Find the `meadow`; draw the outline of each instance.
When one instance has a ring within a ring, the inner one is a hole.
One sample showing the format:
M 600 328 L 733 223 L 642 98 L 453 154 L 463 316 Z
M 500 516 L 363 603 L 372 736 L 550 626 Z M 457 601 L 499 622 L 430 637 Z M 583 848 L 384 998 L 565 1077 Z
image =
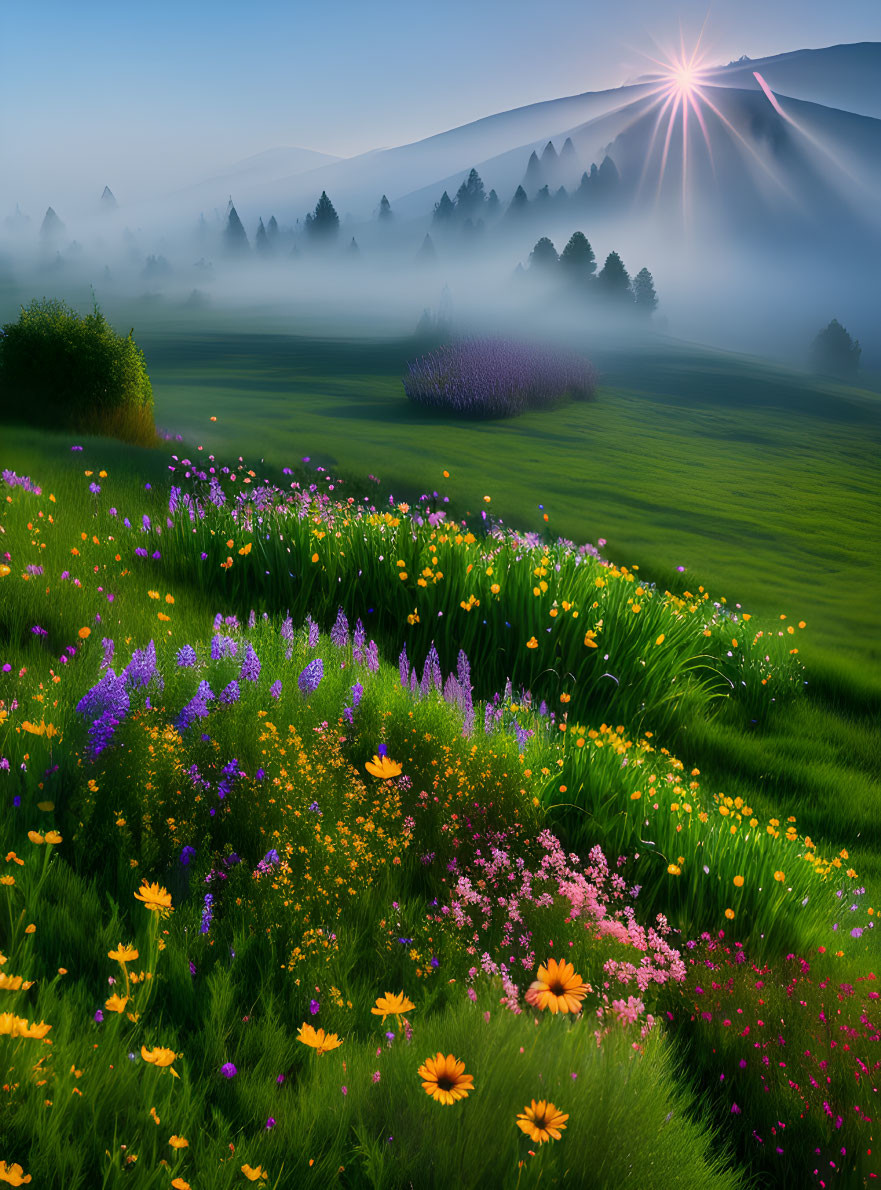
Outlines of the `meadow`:
M 596 360 L 601 376 L 597 402 L 464 427 L 407 407 L 399 382 L 411 344 L 327 344 L 277 337 L 143 337 L 161 423 L 181 437 L 151 450 L 6 426 L 0 460 L 0 798 L 0 1055 L 3 1059 L 0 1182 L 50 1187 L 417 1186 L 699 1186 L 865 1186 L 881 1172 L 873 1138 L 880 1064 L 874 920 L 879 897 L 876 580 L 868 557 L 877 497 L 877 396 L 749 361 L 672 347 Z

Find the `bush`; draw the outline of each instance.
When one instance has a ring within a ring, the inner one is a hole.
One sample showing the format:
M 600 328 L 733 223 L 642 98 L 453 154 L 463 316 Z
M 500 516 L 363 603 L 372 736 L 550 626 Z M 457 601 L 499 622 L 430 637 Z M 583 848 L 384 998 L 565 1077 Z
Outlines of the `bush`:
M 0 419 L 32 421 L 61 428 L 112 435 L 135 441 L 151 441 L 155 438 L 152 390 L 141 349 L 135 344 L 131 331 L 126 338 L 116 334 L 96 305 L 92 313 L 82 317 L 61 301 L 43 299 L 23 308 L 17 322 L 5 325 L 0 332 Z
M 471 340 L 448 346 L 410 363 L 403 383 L 408 398 L 416 404 L 466 417 L 477 418 L 514 416 L 532 408 L 546 407 L 565 397 L 586 400 L 595 395 L 596 371 L 588 360 L 573 354 L 538 348 L 503 340 Z
M 846 329 L 834 318 L 827 326 L 814 337 L 811 352 L 813 367 L 819 372 L 848 377 L 854 377 L 858 369 L 861 352 L 861 348 L 858 340 L 853 340 Z

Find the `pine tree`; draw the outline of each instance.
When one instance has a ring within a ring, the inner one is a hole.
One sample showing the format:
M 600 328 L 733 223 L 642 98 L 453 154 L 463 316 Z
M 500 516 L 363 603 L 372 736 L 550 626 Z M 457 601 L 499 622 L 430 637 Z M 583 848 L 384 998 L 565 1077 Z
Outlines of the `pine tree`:
M 455 207 L 446 190 L 445 189 L 441 198 L 434 208 L 433 217 L 433 223 L 437 225 L 444 225 L 449 223 L 455 212 Z
M 827 326 L 814 337 L 811 352 L 813 366 L 818 371 L 851 378 L 858 371 L 861 349 L 858 339 L 854 341 L 837 319 L 833 319 Z
M 388 199 L 386 195 L 383 195 L 379 205 L 378 216 L 377 216 L 380 221 L 390 221 L 394 216 Z
M 274 246 L 277 240 L 279 233 L 279 229 L 277 221 L 274 215 L 272 215 L 267 225 L 267 238 L 271 246 Z
M 313 240 L 327 242 L 335 239 L 339 230 L 339 217 L 331 201 L 323 190 L 310 219 L 307 215 L 307 232 Z
M 491 189 L 487 198 L 486 213 L 486 218 L 491 219 L 496 218 L 500 211 L 500 202 L 495 190 Z
M 605 196 L 611 195 L 620 185 L 620 174 L 613 160 L 606 154 L 596 174 L 595 183 L 596 181 L 595 191 Z
M 269 244 L 266 230 L 263 223 L 262 217 L 260 217 L 255 237 L 255 246 L 258 252 L 265 254 L 269 249 Z
M 543 236 L 536 244 L 530 255 L 529 262 L 530 269 L 535 269 L 539 271 L 550 270 L 556 267 L 559 262 L 559 257 L 551 240 Z
M 537 154 L 534 150 L 530 156 L 523 182 L 523 187 L 528 191 L 534 191 L 538 188 L 542 181 L 542 171 L 540 162 Z
M 436 260 L 437 256 L 435 246 L 429 234 L 426 234 L 415 259 L 421 263 L 432 262 Z
M 549 185 L 545 185 L 540 188 L 535 197 L 534 201 L 536 205 L 540 205 L 549 204 L 551 196 L 550 197 Z
M 346 254 L 351 258 L 358 258 L 360 255 L 360 249 L 355 238 L 353 236 L 346 250 Z
M 529 201 L 525 190 L 521 184 L 517 189 L 508 207 L 506 216 L 517 217 L 524 215 L 529 205 Z
M 474 217 L 480 212 L 485 201 L 484 185 L 476 169 L 472 168 L 467 178 L 462 184 L 457 192 L 456 199 L 456 212 L 461 217 Z
M 248 251 L 249 245 L 246 233 L 234 206 L 230 200 L 228 212 L 227 225 L 223 233 L 225 250 L 231 255 L 240 255 Z
M 647 268 L 643 268 L 634 278 L 632 284 L 632 292 L 636 307 L 638 311 L 648 317 L 657 309 L 658 301 L 652 276 Z
M 571 236 L 561 255 L 560 261 L 564 275 L 570 280 L 579 284 L 586 284 L 590 282 L 596 270 L 596 259 L 592 248 L 589 242 L 582 232 L 578 231 Z
M 52 240 L 62 235 L 65 230 L 65 226 L 51 206 L 49 206 L 46 212 L 41 226 L 40 235 L 44 241 Z
M 604 266 L 597 279 L 602 289 L 612 301 L 631 303 L 633 299 L 630 284 L 630 279 L 626 269 L 618 253 L 613 251 L 606 258 Z
M 113 210 L 117 209 L 118 205 L 117 201 L 113 193 L 107 185 L 105 187 L 101 197 L 101 205 L 104 210 Z

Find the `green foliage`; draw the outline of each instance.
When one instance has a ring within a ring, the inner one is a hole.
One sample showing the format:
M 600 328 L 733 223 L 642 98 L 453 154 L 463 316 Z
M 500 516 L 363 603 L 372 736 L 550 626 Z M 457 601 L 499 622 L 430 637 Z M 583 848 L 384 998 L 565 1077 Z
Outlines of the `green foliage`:
M 0 419 L 19 420 L 69 429 L 114 433 L 134 441 L 150 441 L 153 436 L 153 395 L 143 353 L 133 340 L 133 331 L 126 338 L 116 334 L 96 305 L 92 313 L 82 317 L 62 302 L 43 298 L 22 309 L 18 322 L 6 324 L 0 334 Z
M 850 378 L 856 375 L 861 354 L 861 348 L 858 340 L 854 341 L 837 319 L 833 319 L 813 340 L 811 354 L 813 366 L 819 372 Z
M 321 195 L 311 216 L 307 218 L 307 231 L 311 238 L 317 241 L 331 241 L 335 239 L 339 230 L 339 217 L 331 201 L 324 190 Z
M 582 232 L 576 231 L 566 245 L 561 255 L 560 260 L 564 273 L 570 280 L 579 284 L 583 284 L 591 280 L 596 270 L 596 259 L 592 248 L 589 242 Z
M 638 311 L 647 316 L 651 315 L 658 305 L 658 301 L 652 276 L 647 268 L 643 268 L 634 278 L 632 284 L 633 297 Z
M 633 296 L 631 292 L 630 278 L 624 265 L 618 253 L 614 251 L 607 256 L 603 268 L 597 278 L 599 285 L 609 298 L 625 304 L 632 304 Z
M 552 241 L 547 237 L 542 237 L 537 242 L 530 255 L 529 262 L 530 268 L 540 271 L 547 270 L 553 270 L 559 262 L 559 257 Z

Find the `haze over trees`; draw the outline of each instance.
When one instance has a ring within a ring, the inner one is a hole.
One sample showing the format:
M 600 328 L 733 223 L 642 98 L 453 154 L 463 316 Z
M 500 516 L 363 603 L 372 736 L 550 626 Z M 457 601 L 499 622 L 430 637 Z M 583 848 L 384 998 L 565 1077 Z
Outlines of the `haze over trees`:
M 853 339 L 837 319 L 833 319 L 828 325 L 815 336 L 811 349 L 811 360 L 816 371 L 847 378 L 853 378 L 858 371 L 861 352 L 860 342 Z

